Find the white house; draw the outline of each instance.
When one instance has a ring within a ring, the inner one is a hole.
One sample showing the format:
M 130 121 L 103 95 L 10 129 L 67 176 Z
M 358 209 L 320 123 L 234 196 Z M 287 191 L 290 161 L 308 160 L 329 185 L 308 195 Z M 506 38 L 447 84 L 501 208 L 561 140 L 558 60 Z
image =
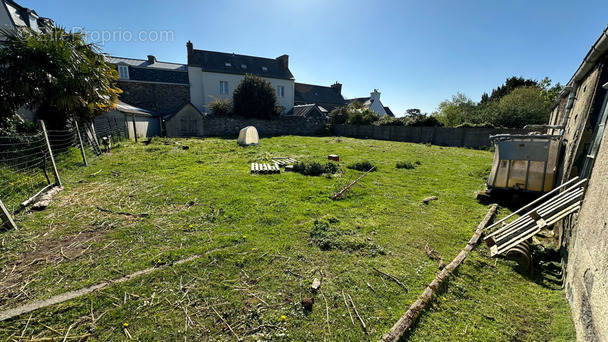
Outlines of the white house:
M 11 0 L 0 0 L 0 29 L 13 30 L 18 27 L 28 27 L 37 32 L 43 31 L 54 26 L 54 22 L 48 18 L 40 17 L 34 10 L 23 7 Z
M 295 80 L 288 66 L 289 57 L 284 55 L 274 59 L 202 50 L 194 50 L 192 42 L 187 42 L 188 56 L 188 70 L 191 102 L 200 112 L 209 112 L 208 106 L 214 99 L 223 98 L 232 98 L 233 91 L 246 74 L 250 74 L 259 76 L 270 82 L 277 93 L 278 102 L 284 109 L 285 114 L 294 107 L 294 84 Z
M 394 117 L 394 115 L 388 106 L 384 106 L 380 100 L 381 93 L 375 88 L 374 91 L 370 93 L 370 97 L 357 98 L 349 100 L 351 102 L 358 101 L 362 103 L 364 108 L 369 109 L 373 111 L 381 117 L 386 116 Z

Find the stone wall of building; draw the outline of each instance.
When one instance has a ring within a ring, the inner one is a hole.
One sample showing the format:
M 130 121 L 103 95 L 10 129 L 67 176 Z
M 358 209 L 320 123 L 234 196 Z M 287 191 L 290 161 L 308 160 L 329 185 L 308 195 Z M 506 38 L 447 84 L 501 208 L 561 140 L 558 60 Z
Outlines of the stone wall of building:
M 189 84 L 181 85 L 154 83 L 133 82 L 125 81 L 119 81 L 118 86 L 123 92 L 120 96 L 121 101 L 134 106 L 155 112 L 157 114 L 162 115 L 171 114 L 180 109 L 182 106 L 190 101 L 190 97 Z

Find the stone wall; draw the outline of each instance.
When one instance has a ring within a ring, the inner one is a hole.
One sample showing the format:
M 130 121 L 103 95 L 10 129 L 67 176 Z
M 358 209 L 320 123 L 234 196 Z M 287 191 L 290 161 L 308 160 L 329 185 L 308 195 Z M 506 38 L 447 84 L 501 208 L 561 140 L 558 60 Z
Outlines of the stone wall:
M 563 97 L 553 111 L 549 123 L 556 125 L 566 122 L 563 132 L 564 153 L 558 173 L 563 182 L 576 176 L 587 177 L 589 181 L 580 212 L 555 225 L 554 230 L 562 257 L 566 295 L 571 307 L 573 320 L 576 328 L 578 341 L 587 342 L 608 341 L 608 264 L 608 131 L 604 131 L 597 155 L 591 158 L 586 157 L 591 153 L 590 147 L 593 143 L 594 133 L 598 128 L 603 104 L 608 94 L 602 87 L 608 80 L 608 69 L 603 66 L 606 60 L 604 55 L 600 60 L 584 75 L 579 75 L 571 85 L 575 95 L 571 111 L 567 109 L 568 96 Z M 582 168 L 587 160 L 594 161 L 593 168 L 588 171 Z M 561 129 L 557 128 L 549 131 L 553 134 L 559 134 Z
M 118 86 L 123 92 L 120 96 L 120 100 L 130 105 L 152 111 L 159 115 L 172 114 L 190 101 L 190 93 L 188 84 L 182 85 L 165 84 L 119 81 Z
M 363 125 L 335 125 L 334 130 L 334 134 L 338 136 L 409 142 L 416 143 L 430 143 L 434 145 L 475 148 L 491 147 L 490 135 L 503 134 L 527 134 L 529 130 L 517 129 L 472 128 L 421 127 L 403 126 L 385 126 Z
M 314 135 L 326 126 L 327 121 L 323 119 L 288 116 L 281 116 L 274 120 L 247 119 L 234 117 L 227 117 L 208 115 L 204 117 L 204 136 L 236 136 L 242 128 L 249 126 L 254 126 L 261 137 L 288 135 Z

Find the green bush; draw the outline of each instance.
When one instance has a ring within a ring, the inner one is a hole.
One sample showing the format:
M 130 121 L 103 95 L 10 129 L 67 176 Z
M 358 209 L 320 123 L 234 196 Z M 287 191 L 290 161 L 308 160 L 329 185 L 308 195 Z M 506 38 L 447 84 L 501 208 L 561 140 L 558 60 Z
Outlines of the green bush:
M 304 175 L 311 176 L 319 176 L 325 174 L 334 174 L 339 171 L 339 167 L 337 163 L 331 161 L 324 164 L 319 163 L 314 161 L 310 162 L 298 162 L 293 165 L 293 171 Z
M 232 102 L 230 98 L 214 98 L 213 100 L 208 106 L 210 110 L 213 115 L 224 116 L 229 116 L 233 115 L 233 111 Z
M 408 161 L 404 161 L 406 162 L 397 162 L 396 164 L 396 168 L 401 169 L 414 169 L 415 167 L 416 166 L 412 163 Z
M 267 119 L 268 120 L 281 114 L 283 109 L 279 106 L 276 92 L 270 83 L 264 79 L 258 76 L 247 74 L 236 87 L 233 93 L 233 111 L 234 115 L 249 118 Z
M 365 160 L 348 165 L 347 168 L 356 170 L 361 171 L 368 171 L 373 168 L 374 168 L 373 172 L 377 170 L 377 168 L 371 161 Z

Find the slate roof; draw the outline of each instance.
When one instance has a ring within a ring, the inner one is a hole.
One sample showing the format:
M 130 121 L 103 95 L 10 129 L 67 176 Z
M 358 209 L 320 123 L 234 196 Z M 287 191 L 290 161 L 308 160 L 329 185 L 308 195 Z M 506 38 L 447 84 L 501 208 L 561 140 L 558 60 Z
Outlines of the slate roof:
M 294 78 L 288 67 L 284 67 L 282 62 L 278 58 L 274 59 L 227 53 L 193 49 L 192 52 L 188 57 L 188 65 L 201 67 L 203 71 L 208 72 L 235 74 L 243 75 L 250 74 L 268 78 L 285 79 L 290 80 Z
M 342 95 L 336 90 L 330 87 L 315 85 L 306 84 L 300 83 L 295 83 L 294 90 L 294 102 L 297 103 L 311 104 L 312 103 L 324 103 L 335 104 L 338 106 L 344 105 L 345 101 Z
M 7 7 L 8 13 L 15 26 L 20 27 L 28 27 L 34 29 L 30 23 L 30 15 L 35 19 L 39 29 L 43 31 L 54 26 L 54 21 L 48 18 L 41 17 L 33 10 L 22 6 L 18 4 L 12 0 L 2 0 L 2 6 Z
M 386 113 L 389 117 L 395 117 L 394 113 L 391 111 L 389 107 L 385 106 L 384 109 Z
M 162 62 L 151 63 L 147 60 L 127 58 L 109 56 L 105 58 L 108 63 L 116 65 L 127 65 L 129 69 L 129 80 L 166 83 L 174 83 L 188 85 L 189 83 L 187 70 L 187 66 L 183 64 Z
M 295 105 L 288 115 L 292 116 L 307 117 L 325 117 L 327 111 L 322 107 L 312 104 L 305 105 Z

